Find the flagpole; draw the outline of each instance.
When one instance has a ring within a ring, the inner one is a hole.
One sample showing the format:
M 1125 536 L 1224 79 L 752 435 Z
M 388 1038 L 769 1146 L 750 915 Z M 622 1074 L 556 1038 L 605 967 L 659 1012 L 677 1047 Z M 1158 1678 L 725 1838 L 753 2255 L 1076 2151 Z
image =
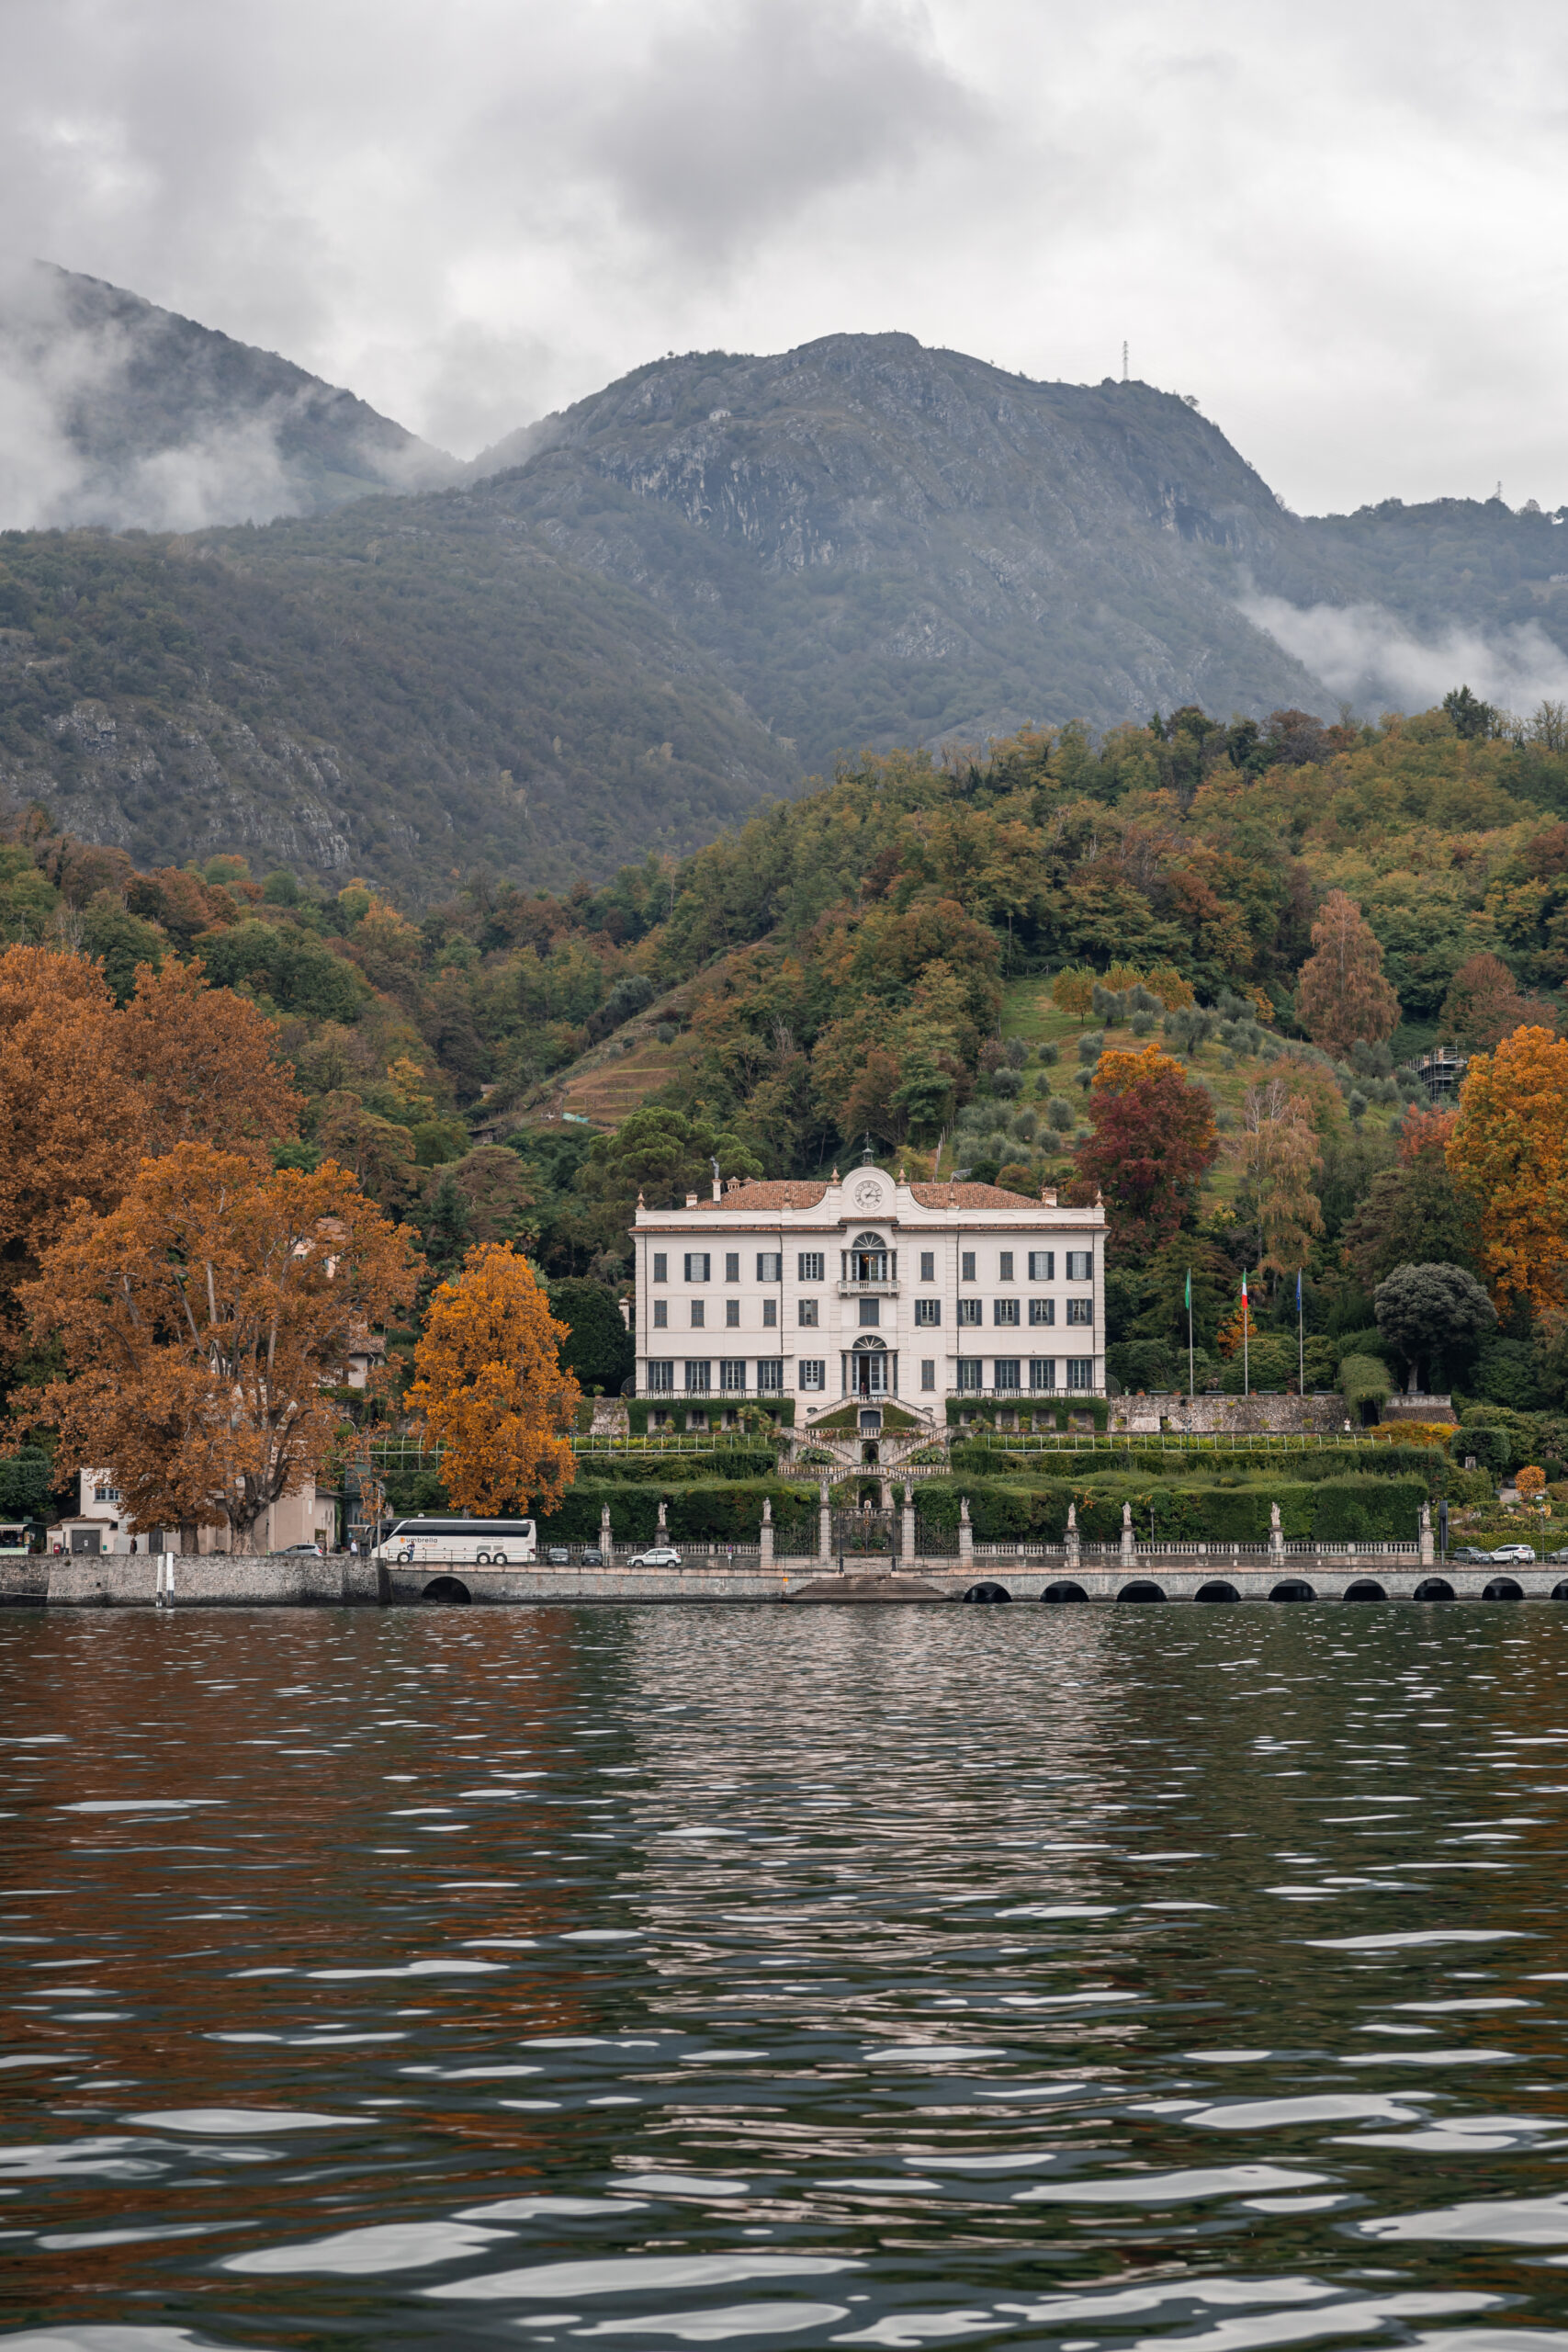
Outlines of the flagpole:
M 1189 1342 L 1190 1374 L 1189 1394 L 1190 1398 L 1195 1392 L 1192 1305 L 1190 1270 L 1189 1266 L 1186 1280 L 1186 1302 L 1189 1324 Z
M 1298 1268 L 1297 1285 L 1298 1324 L 1298 1394 L 1304 1396 L 1304 1330 L 1303 1299 L 1303 1283 L 1302 1271 Z
M 1244 1340 L 1244 1396 L 1250 1397 L 1249 1375 L 1249 1306 L 1247 1272 L 1244 1268 L 1242 1287 L 1243 1336 Z

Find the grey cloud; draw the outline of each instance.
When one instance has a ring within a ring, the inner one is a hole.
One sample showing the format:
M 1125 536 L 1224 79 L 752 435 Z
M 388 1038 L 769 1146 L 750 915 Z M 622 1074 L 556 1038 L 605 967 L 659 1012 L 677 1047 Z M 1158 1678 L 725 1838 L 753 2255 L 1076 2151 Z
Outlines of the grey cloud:
M 886 0 L 744 0 L 744 5 L 714 6 L 657 38 L 593 129 L 598 161 L 638 234 L 668 234 L 699 253 L 728 253 L 837 188 L 896 166 L 915 167 L 927 142 L 985 135 L 989 111 L 932 52 L 923 18 Z
M 1506 710 L 1529 714 L 1544 700 L 1568 701 L 1568 658 L 1534 621 L 1491 633 L 1454 627 L 1430 638 L 1419 638 L 1380 605 L 1296 606 L 1279 597 L 1253 594 L 1241 601 L 1244 613 L 1364 717 L 1388 709 L 1428 709 L 1462 681 L 1482 697 Z

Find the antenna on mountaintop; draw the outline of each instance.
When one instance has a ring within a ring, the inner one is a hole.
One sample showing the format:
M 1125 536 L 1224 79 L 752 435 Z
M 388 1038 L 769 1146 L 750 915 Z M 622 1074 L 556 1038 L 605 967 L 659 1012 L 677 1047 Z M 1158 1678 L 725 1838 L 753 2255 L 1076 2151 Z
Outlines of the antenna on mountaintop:
M 1128 343 L 1124 338 L 1122 347 L 1122 379 L 1124 384 L 1129 380 L 1128 355 Z

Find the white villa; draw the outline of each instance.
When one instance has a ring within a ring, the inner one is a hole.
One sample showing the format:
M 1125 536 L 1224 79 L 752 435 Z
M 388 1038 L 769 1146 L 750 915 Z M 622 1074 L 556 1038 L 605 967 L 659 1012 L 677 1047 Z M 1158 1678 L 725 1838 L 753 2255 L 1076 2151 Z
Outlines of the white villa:
M 829 1181 L 715 1182 L 710 1199 L 690 1193 L 681 1210 L 638 1208 L 635 1223 L 637 1396 L 683 1404 L 794 1398 L 797 1427 L 852 1398 L 890 1401 L 942 1421 L 948 1398 L 995 1398 L 1017 1405 L 1055 1395 L 1104 1396 L 1104 1209 L 1061 1207 L 1049 1191 L 1036 1201 L 990 1184 L 960 1182 L 912 1182 L 869 1163 Z

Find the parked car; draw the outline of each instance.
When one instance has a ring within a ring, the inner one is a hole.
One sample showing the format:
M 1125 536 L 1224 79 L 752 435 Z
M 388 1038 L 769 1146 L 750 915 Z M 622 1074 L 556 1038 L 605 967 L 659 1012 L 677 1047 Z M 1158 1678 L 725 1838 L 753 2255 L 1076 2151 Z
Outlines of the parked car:
M 585 1566 L 602 1567 L 604 1564 L 601 1551 L 597 1546 L 590 1546 L 583 1549 L 580 1555 L 580 1565 Z
M 628 1564 L 632 1567 L 644 1567 L 680 1568 L 682 1563 L 678 1553 L 669 1544 L 654 1546 L 634 1556 Z
M 322 1556 L 324 1547 L 320 1543 L 307 1542 L 295 1544 L 283 1548 L 284 1555 L 301 1554 Z
M 1568 1562 L 1568 1546 L 1549 1552 L 1545 1555 L 1545 1564 L 1561 1565 Z
M 1491 1566 L 1495 1555 L 1485 1550 L 1468 1545 L 1454 1548 L 1449 1555 L 1450 1564 L 1462 1566 Z
M 1490 1555 L 1493 1562 L 1503 1564 L 1521 1563 L 1533 1566 L 1537 1564 L 1537 1555 L 1532 1545 L 1520 1544 L 1511 1544 L 1494 1549 Z
M 570 1565 L 570 1552 L 566 1546 L 549 1546 L 545 1553 L 546 1563 L 550 1566 L 566 1566 Z

